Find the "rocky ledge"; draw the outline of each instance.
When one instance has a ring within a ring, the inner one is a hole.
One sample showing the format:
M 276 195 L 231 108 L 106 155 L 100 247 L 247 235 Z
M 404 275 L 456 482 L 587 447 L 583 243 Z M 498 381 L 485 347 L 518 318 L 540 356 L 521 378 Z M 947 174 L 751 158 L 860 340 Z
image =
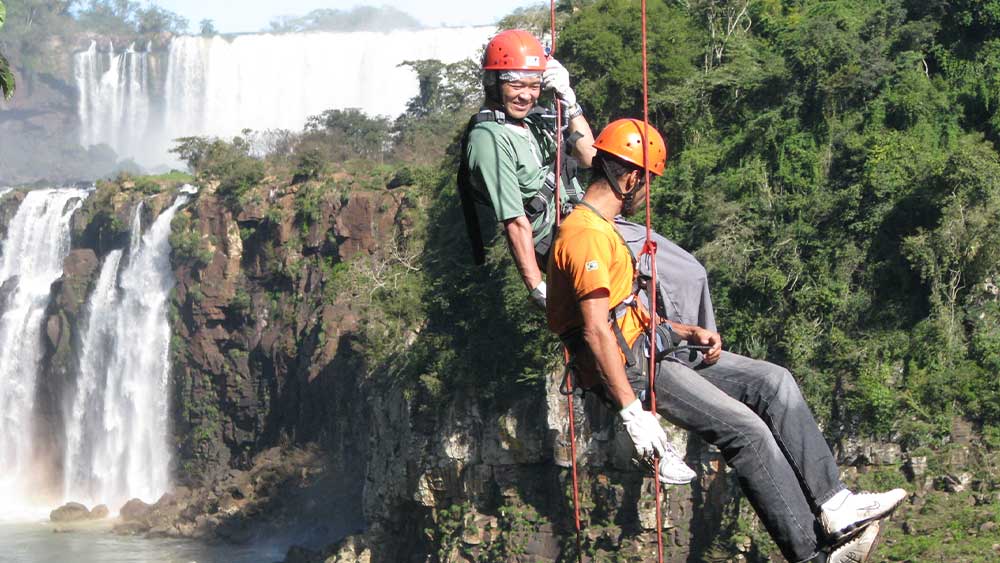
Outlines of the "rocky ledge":
M 265 536 L 308 525 L 325 493 L 328 480 L 328 461 L 317 448 L 290 449 L 272 448 L 257 455 L 249 471 L 230 470 L 225 477 L 209 486 L 200 488 L 180 487 L 163 495 L 155 504 L 148 504 L 138 499 L 132 499 L 121 508 L 119 521 L 112 529 L 114 534 L 197 539 L 219 539 L 233 543 L 245 543 L 259 536 Z M 321 534 L 329 530 L 315 530 Z

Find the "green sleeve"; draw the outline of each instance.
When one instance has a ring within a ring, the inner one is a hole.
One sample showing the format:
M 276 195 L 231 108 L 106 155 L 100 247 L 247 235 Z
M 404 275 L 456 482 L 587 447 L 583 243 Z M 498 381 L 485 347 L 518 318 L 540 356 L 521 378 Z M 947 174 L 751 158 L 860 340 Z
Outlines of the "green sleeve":
M 472 185 L 486 194 L 499 222 L 525 215 L 516 172 L 516 153 L 507 136 L 502 133 L 501 125 L 483 124 L 470 130 L 467 156 Z

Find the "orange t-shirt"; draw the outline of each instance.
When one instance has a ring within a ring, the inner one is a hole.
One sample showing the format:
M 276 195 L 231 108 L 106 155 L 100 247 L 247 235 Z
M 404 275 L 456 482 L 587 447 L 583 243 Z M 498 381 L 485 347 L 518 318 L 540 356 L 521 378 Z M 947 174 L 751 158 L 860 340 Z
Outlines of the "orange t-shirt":
M 612 224 L 590 208 L 580 205 L 561 223 L 551 250 L 547 275 L 547 318 L 549 329 L 560 336 L 583 326 L 583 319 L 579 304 L 580 299 L 598 289 L 606 289 L 609 294 L 609 305 L 613 308 L 631 295 L 635 271 L 630 251 Z M 618 322 L 625 339 L 631 346 L 648 324 L 649 316 L 642 304 L 635 307 L 628 307 L 623 317 Z

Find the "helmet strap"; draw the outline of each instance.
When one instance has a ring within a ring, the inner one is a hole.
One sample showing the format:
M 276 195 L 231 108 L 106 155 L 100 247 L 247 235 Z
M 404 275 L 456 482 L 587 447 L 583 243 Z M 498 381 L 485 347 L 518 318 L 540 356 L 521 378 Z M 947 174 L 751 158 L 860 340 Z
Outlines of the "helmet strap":
M 637 184 L 629 192 L 625 192 L 621 187 L 616 177 L 612 174 L 608 168 L 607 161 L 601 158 L 601 167 L 608 182 L 613 191 L 622 201 L 622 210 L 630 209 L 636 193 L 642 184 Z

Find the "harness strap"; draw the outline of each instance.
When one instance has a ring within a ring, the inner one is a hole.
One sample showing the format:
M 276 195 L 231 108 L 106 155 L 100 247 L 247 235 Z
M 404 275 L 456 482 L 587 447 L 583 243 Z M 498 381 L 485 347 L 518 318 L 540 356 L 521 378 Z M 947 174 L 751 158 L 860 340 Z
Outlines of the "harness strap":
M 475 265 L 482 265 L 485 261 L 485 245 L 480 228 L 474 191 L 470 181 L 470 171 L 467 160 L 468 140 L 472 128 L 483 122 L 494 122 L 503 125 L 507 122 L 506 114 L 501 110 L 483 108 L 471 117 L 462 137 L 460 161 L 458 173 L 457 184 L 468 236 L 472 247 L 473 261 Z M 554 170 L 549 170 L 539 190 L 524 204 L 525 216 L 531 223 L 554 210 L 557 214 L 562 210 L 553 205 L 555 198 L 557 181 Z M 565 187 L 565 191 L 570 204 L 575 204 L 581 202 L 581 196 L 571 180 L 575 177 L 578 166 L 574 158 L 563 158 L 561 163 L 562 181 L 558 183 Z M 535 244 L 535 251 L 539 256 L 547 257 L 554 235 L 554 230 Z M 534 108 L 532 112 L 548 117 L 542 108 Z M 547 127 L 543 127 L 546 136 L 557 144 Z M 571 134 L 569 138 L 574 144 L 578 138 Z
M 457 189 L 460 200 L 467 233 L 471 246 L 471 250 L 474 264 L 478 266 L 485 264 L 485 246 L 480 228 L 479 221 L 470 180 L 470 171 L 467 157 L 469 134 L 472 128 L 477 124 L 487 120 L 486 113 L 495 113 L 487 110 L 475 114 L 470 120 L 462 137 L 459 169 L 457 177 Z

